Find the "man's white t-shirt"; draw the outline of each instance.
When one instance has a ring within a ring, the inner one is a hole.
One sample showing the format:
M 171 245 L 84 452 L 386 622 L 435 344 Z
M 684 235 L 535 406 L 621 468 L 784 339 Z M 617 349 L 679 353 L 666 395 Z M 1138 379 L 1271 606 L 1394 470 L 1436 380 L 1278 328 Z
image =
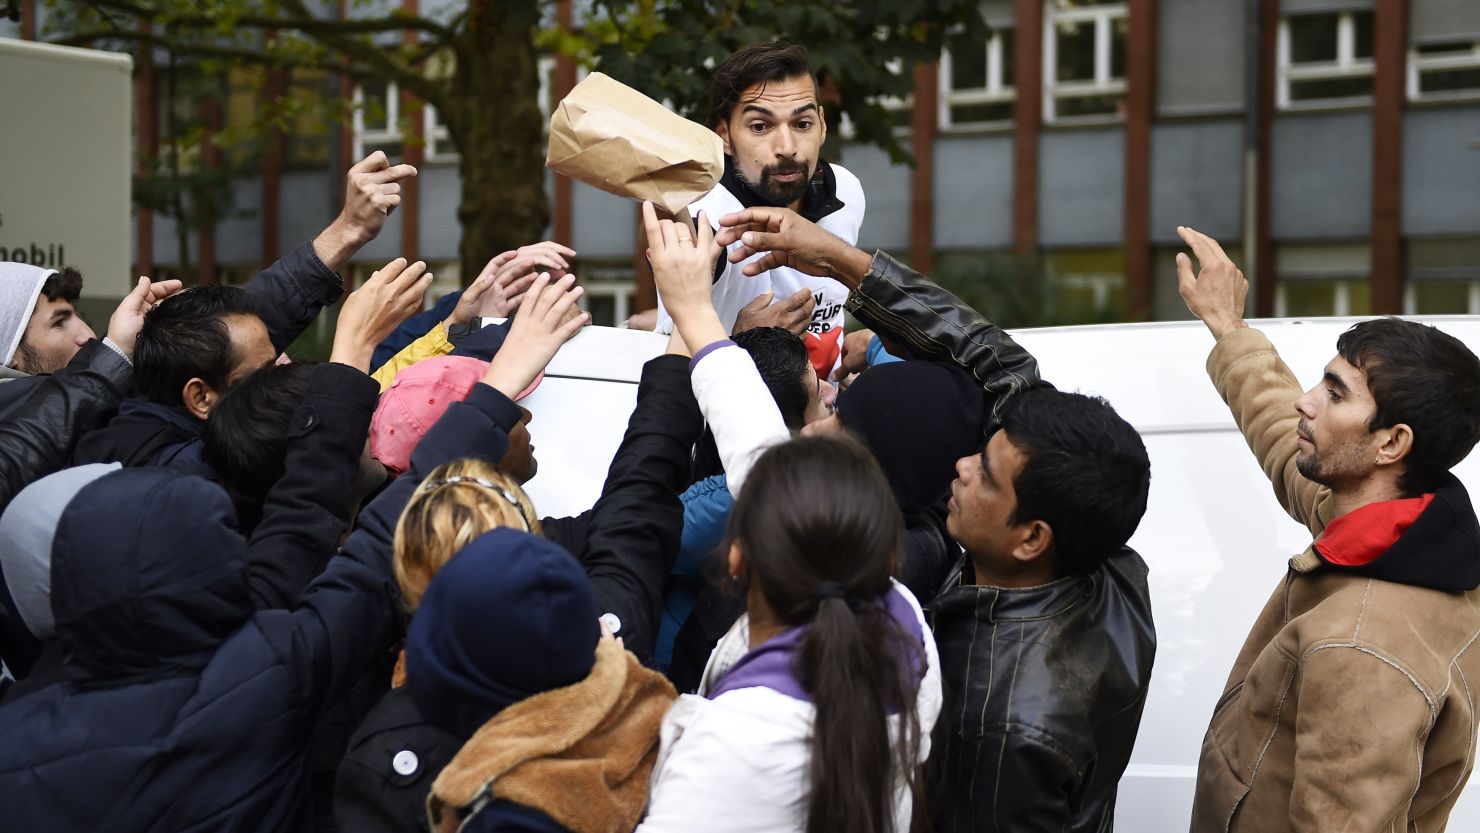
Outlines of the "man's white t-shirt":
M 726 330 L 732 329 L 740 310 L 766 291 L 774 292 L 774 300 L 780 300 L 805 287 L 812 292 L 815 302 L 812 321 L 804 338 L 812 362 L 820 377 L 828 380 L 840 364 L 844 317 L 842 312 L 849 291 L 835 279 L 807 275 L 789 267 L 777 267 L 752 278 L 742 274 L 742 267 L 760 254 L 739 264 L 726 264 L 712 290 L 713 303 Z M 839 165 L 828 162 L 835 184 L 835 194 L 842 207 L 816 220 L 817 225 L 852 245 L 856 244 L 865 211 L 865 199 L 859 178 Z M 743 210 L 745 206 L 722 182 L 704 197 L 689 206 L 690 213 L 696 217 L 701 210 L 716 228 L 720 217 Z M 674 324 L 659 300 L 657 332 L 670 333 Z

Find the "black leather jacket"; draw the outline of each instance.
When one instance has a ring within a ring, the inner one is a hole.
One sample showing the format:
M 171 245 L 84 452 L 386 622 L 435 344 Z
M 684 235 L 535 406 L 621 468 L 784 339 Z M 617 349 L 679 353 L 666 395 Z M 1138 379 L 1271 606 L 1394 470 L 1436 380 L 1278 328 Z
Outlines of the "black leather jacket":
M 1129 760 L 1140 722 L 1155 653 L 1155 639 L 1145 562 L 1127 547 L 1111 557 L 1093 574 L 1067 577 L 1040 587 L 1016 589 L 963 585 L 941 594 L 928 607 L 940 657 L 945 703 L 937 730 L 936 762 L 942 787 L 936 801 L 939 831 L 1111 831 L 1117 784 Z
M 961 584 L 960 567 L 942 579 L 945 589 L 926 605 L 939 650 L 945 702 L 937 728 L 934 758 L 939 831 L 1108 831 L 1112 828 L 1116 788 L 1134 745 L 1156 649 L 1145 562 L 1134 552 L 1124 548 L 1091 575 L 1068 577 L 1037 588 L 1009 589 Z M 859 319 L 918 357 L 953 362 L 972 374 L 983 386 L 992 423 L 1007 396 L 1041 382 L 1034 358 L 1001 329 L 947 291 L 879 251 L 859 289 L 851 293 L 846 307 Z
M 65 367 L 53 374 L 17 378 L 0 385 L 0 472 L 0 511 L 28 484 L 65 466 L 80 436 L 105 424 L 117 411 L 121 400 L 133 392 L 133 370 L 129 362 L 120 354 L 96 339 L 85 344 Z
M 956 364 L 978 380 L 986 393 L 989 413 L 994 423 L 1002 401 L 1011 394 L 1040 382 L 1036 360 L 1003 330 L 956 297 L 922 275 L 895 260 L 885 252 L 876 251 L 869 271 L 857 290 L 852 291 L 844 307 L 868 327 L 910 350 L 910 358 L 938 360 Z

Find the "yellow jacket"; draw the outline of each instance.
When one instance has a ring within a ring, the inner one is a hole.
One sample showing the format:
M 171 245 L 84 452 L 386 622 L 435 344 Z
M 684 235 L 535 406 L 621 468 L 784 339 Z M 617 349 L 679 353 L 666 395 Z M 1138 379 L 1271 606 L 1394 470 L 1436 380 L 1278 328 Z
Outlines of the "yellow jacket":
M 450 354 L 455 348 L 448 339 L 445 324 L 440 322 L 423 336 L 409 344 L 370 375 L 379 384 L 381 393 L 389 389 L 399 373 L 417 362 Z

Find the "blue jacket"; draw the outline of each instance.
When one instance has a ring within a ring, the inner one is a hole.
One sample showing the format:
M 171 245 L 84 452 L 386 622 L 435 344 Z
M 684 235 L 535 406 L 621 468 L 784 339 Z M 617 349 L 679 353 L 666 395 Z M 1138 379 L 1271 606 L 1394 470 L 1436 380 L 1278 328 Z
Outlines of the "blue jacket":
M 361 513 L 358 528 L 327 568 L 303 593 L 296 609 L 254 612 L 245 576 L 246 542 L 234 531 L 231 502 L 222 490 L 197 478 L 160 468 L 123 469 L 84 488 L 64 513 L 53 557 L 53 602 L 59 635 L 73 646 L 66 661 L 73 680 L 42 689 L 0 707 L 0 797 L 7 829 L 58 831 L 291 831 L 308 829 L 311 818 L 308 755 L 311 729 L 398 634 L 399 596 L 390 559 L 396 520 L 417 483 L 434 466 L 472 452 L 496 462 L 507 448 L 506 437 L 493 429 L 493 412 L 514 407 L 493 390 L 479 387 L 462 403 L 454 404 L 417 447 L 408 473 L 393 483 Z
M 440 298 L 432 308 L 413 316 L 402 323 L 376 347 L 373 353 L 371 363 L 371 368 L 380 368 L 401 350 L 424 335 L 449 317 L 462 297 L 463 290 L 459 289 Z
M 734 502 L 728 488 L 726 475 L 720 474 L 703 479 L 691 485 L 681 497 L 684 509 L 683 528 L 679 553 L 666 582 L 658 637 L 653 656 L 655 667 L 667 673 L 671 663 L 674 642 L 680 629 L 687 620 L 705 583 L 704 561 L 723 541 L 728 520 Z

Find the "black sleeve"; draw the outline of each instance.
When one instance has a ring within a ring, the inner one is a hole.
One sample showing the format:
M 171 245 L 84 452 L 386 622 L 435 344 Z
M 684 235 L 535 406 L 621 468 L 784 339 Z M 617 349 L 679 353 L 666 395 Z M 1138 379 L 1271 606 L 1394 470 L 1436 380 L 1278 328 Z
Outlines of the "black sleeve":
M 55 374 L 30 380 L 18 380 L 4 384 L 25 384 L 31 388 L 0 424 L 0 511 L 22 489 L 39 478 L 65 467 L 81 435 L 103 426 L 116 414 L 119 404 L 133 389 L 132 367 L 121 355 L 95 339 L 85 344 L 67 365 Z
M 351 521 L 351 493 L 371 420 L 378 401 L 379 387 L 368 375 L 344 364 L 324 363 L 311 370 L 307 396 L 294 413 L 290 424 L 283 475 L 267 495 L 261 521 L 253 532 L 249 545 L 247 574 L 249 589 L 257 609 L 291 608 L 336 550 Z
M 576 516 L 561 518 L 541 518 L 541 524 L 543 535 L 546 539 L 558 544 L 579 558 L 583 557 L 586 547 L 587 532 L 594 509 Z
M 943 520 L 933 508 L 906 518 L 904 545 L 898 577 L 917 599 L 932 600 L 938 595 L 942 587 L 961 559 L 962 549 L 950 539 Z
M 965 833 L 983 830 L 1013 831 L 1017 833 L 1064 833 L 1073 821 L 1071 805 L 1078 779 L 1072 760 L 1049 743 L 1036 741 L 1015 729 L 1009 733 L 991 732 L 970 740 L 954 739 L 955 743 L 948 747 L 942 782 L 939 822 L 935 828 L 943 833 Z
M 281 353 L 311 325 L 323 308 L 335 302 L 343 291 L 343 283 L 339 275 L 325 266 L 314 251 L 311 242 L 304 242 L 253 278 L 244 288 L 254 297 L 259 316 L 266 327 L 275 350 Z
M 507 433 L 520 418 L 518 408 L 489 386 L 478 384 L 464 402 L 453 403 L 412 452 L 410 469 L 398 478 L 360 513 L 357 528 L 325 569 L 302 594 L 297 608 L 284 621 L 270 613 L 259 614 L 259 621 L 273 624 L 268 636 L 292 671 L 301 698 L 316 715 L 337 702 L 390 640 L 399 617 L 400 594 L 392 565 L 394 532 L 400 514 L 421 481 L 437 465 L 471 455 L 495 464 L 508 449 Z
M 909 350 L 912 357 L 950 362 L 970 373 L 984 389 L 993 423 L 996 419 L 1001 401 L 1012 393 L 1041 383 L 1036 360 L 1003 330 L 974 309 L 927 278 L 879 250 L 859 288 L 850 293 L 846 306 L 849 312 L 872 329 Z
M 645 364 L 638 392 L 638 401 L 621 444 L 613 460 L 600 498 L 587 516 L 584 548 L 578 552 L 602 612 L 615 614 L 621 621 L 620 633 L 626 647 L 646 662 L 651 656 L 656 640 L 665 578 L 677 555 L 683 523 L 683 508 L 679 496 L 689 480 L 689 452 L 704 423 L 691 388 L 687 357 L 662 355 Z

